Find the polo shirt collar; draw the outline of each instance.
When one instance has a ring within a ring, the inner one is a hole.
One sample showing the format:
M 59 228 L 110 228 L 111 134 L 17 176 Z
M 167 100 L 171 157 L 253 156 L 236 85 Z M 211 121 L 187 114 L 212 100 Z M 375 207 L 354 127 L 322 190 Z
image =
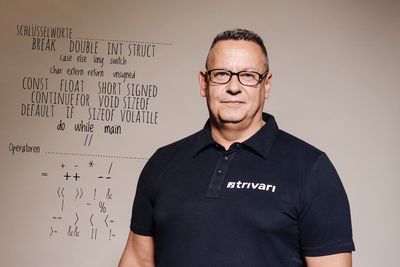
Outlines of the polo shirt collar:
M 265 123 L 255 134 L 248 139 L 243 142 L 243 146 L 248 148 L 264 158 L 268 158 L 267 157 L 274 141 L 277 133 L 279 129 L 277 124 L 273 116 L 267 113 L 263 113 L 263 119 Z
M 279 129 L 277 124 L 273 116 L 267 113 L 263 113 L 263 119 L 266 123 L 255 134 L 248 139 L 241 143 L 243 147 L 248 149 L 259 155 L 264 158 L 267 157 L 274 141 L 276 135 Z M 211 129 L 210 122 L 208 119 L 204 127 L 199 133 L 195 141 L 193 153 L 194 157 L 200 153 L 204 150 L 210 147 L 215 147 L 221 146 L 213 140 L 211 133 Z
M 195 140 L 193 154 L 194 157 L 200 153 L 207 148 L 214 146 L 218 146 L 218 145 L 214 140 L 212 137 L 211 132 L 210 120 L 208 119 L 205 124 L 203 129 L 199 131 Z

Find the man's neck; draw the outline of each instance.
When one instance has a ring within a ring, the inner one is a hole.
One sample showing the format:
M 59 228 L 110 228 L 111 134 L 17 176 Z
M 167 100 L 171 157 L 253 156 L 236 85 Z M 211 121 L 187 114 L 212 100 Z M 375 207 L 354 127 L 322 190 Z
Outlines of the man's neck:
M 227 151 L 232 144 L 238 142 L 242 142 L 246 140 L 255 134 L 265 123 L 263 120 L 257 122 L 250 125 L 243 125 L 243 123 L 221 123 L 219 124 L 215 122 L 211 121 L 211 133 L 213 138 L 217 143 L 222 145 Z

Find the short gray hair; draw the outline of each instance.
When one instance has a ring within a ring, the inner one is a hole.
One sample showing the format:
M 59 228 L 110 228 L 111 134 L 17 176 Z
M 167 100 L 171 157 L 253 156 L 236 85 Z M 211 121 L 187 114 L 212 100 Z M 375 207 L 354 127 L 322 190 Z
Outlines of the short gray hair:
M 241 40 L 253 42 L 259 45 L 265 57 L 265 62 L 267 70 L 268 72 L 269 68 L 269 64 L 268 55 L 266 48 L 262 39 L 259 35 L 252 31 L 245 29 L 235 29 L 231 30 L 227 30 L 222 32 L 215 36 L 208 53 L 206 61 L 206 69 L 211 51 L 215 44 L 220 41 L 229 40 Z

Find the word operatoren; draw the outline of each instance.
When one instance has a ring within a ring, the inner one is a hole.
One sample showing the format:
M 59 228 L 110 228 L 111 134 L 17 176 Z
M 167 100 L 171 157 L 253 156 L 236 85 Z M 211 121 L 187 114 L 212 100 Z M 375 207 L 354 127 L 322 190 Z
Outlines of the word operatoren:
M 10 142 L 9 145 L 9 151 L 12 152 L 13 156 L 16 152 L 23 153 L 40 153 L 40 146 L 32 146 L 27 144 L 23 145 L 17 145 Z

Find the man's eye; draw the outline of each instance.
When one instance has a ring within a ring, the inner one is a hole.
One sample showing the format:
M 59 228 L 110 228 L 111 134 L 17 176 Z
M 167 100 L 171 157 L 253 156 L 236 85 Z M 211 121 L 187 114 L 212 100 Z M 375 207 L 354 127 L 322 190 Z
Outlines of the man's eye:
M 224 71 L 217 71 L 219 72 L 215 72 L 214 75 L 216 77 L 222 77 L 229 76 L 229 73 Z
M 241 77 L 245 79 L 255 79 L 257 78 L 255 73 L 249 72 L 243 72 L 245 73 L 241 73 L 240 76 Z

